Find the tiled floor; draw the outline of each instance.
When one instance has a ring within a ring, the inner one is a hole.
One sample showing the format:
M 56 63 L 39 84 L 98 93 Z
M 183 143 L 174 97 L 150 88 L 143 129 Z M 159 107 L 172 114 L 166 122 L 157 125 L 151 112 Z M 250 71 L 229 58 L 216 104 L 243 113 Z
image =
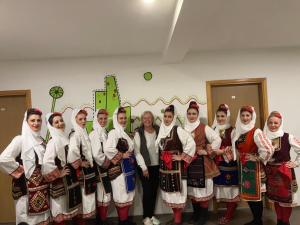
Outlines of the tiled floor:
M 251 220 L 251 214 L 249 210 L 250 209 L 245 208 L 243 209 L 239 209 L 235 212 L 235 216 L 233 221 L 229 224 L 232 225 L 242 225 L 247 222 Z M 275 212 L 271 210 L 265 208 L 264 213 L 263 219 L 264 221 L 264 225 L 276 225 L 276 219 Z M 291 220 L 291 225 L 296 225 L 300 224 L 300 208 L 295 208 L 292 215 Z M 218 218 L 222 215 L 222 211 L 220 211 L 220 212 L 216 214 L 211 212 L 209 220 L 206 225 L 217 225 Z M 163 225 L 172 218 L 172 215 L 159 215 L 158 217 L 160 220 L 162 225 Z M 134 221 L 139 225 L 143 225 L 142 221 L 142 217 L 134 217 Z M 116 218 L 110 218 L 110 221 L 115 225 L 119 224 L 118 223 Z M 187 221 L 189 219 L 190 214 L 184 214 L 184 220 Z M 87 225 L 96 225 L 95 221 L 91 220 L 93 221 L 89 221 Z M 1 225 L 14 225 L 12 224 L 0 224 Z M 185 221 L 184 225 L 188 225 L 188 223 L 186 222 Z

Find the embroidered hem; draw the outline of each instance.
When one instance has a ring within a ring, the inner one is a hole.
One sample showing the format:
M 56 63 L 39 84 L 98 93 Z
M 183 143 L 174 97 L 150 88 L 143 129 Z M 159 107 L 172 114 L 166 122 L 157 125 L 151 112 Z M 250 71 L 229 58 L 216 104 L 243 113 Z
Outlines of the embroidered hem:
M 207 201 L 213 198 L 214 197 L 214 193 L 210 195 L 205 197 L 197 197 L 190 195 L 188 195 L 189 198 L 194 201 L 199 202 L 203 201 Z
M 78 210 L 74 210 L 73 212 L 64 214 L 59 214 L 56 216 L 54 217 L 53 215 L 53 221 L 57 223 L 60 223 L 67 220 L 71 220 L 71 219 L 79 214 Z
M 98 207 L 103 206 L 109 206 L 111 202 L 112 201 L 104 202 L 97 201 L 97 205 Z
M 221 198 L 217 199 L 216 197 L 217 202 L 239 202 L 241 200 L 239 196 L 240 195 L 237 196 L 232 199 Z
M 167 202 L 164 200 L 163 199 L 164 205 L 165 203 L 168 207 L 173 208 L 181 208 L 181 209 L 185 208 L 186 203 L 171 203 Z
M 121 207 L 130 206 L 133 204 L 133 201 L 128 201 L 130 202 L 123 203 L 119 203 L 115 202 L 115 204 L 117 207 Z

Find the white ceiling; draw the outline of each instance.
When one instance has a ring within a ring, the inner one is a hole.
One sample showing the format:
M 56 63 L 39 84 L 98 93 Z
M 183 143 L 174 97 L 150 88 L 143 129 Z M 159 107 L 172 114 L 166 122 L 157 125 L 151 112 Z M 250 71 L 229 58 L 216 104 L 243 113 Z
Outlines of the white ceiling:
M 157 53 L 161 54 L 164 62 L 177 62 L 183 59 L 187 52 L 196 52 L 206 50 L 262 48 L 300 46 L 300 0 L 294 0 L 155 0 L 151 3 L 146 3 L 142 0 L 4 0 L 0 0 L 0 60 L 13 59 L 30 59 L 97 56 L 142 54 Z

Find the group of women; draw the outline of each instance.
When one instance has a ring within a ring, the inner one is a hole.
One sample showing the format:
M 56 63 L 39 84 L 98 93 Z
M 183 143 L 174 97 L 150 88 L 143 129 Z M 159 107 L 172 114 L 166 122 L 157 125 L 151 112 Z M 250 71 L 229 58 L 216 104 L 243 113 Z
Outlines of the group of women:
M 256 115 L 254 108 L 250 106 L 242 106 L 239 112 L 235 128 L 230 126 L 230 110 L 226 104 L 222 104 L 218 107 L 212 127 L 200 123 L 199 105 L 195 102 L 190 102 L 186 115 L 184 127 L 176 126 L 177 115 L 175 107 L 171 105 L 165 109 L 160 127 L 154 124 L 153 114 L 149 111 L 142 113 L 141 126 L 136 130 L 133 140 L 125 131 L 127 118 L 124 108 L 117 108 L 113 115 L 113 129 L 107 134 L 106 127 L 108 119 L 107 110 L 101 109 L 95 113 L 92 132 L 88 135 L 86 128 L 87 111 L 80 109 L 73 110 L 71 121 L 73 129 L 68 136 L 65 132 L 65 124 L 61 113 L 51 113 L 45 116 L 51 138 L 46 145 L 40 134 L 42 122 L 42 112 L 37 109 L 28 109 L 24 116 L 21 136 L 16 136 L 0 156 L 0 169 L 13 177 L 13 198 L 15 199 L 17 224 L 24 222 L 31 225 L 46 225 L 52 222 L 58 225 L 64 225 L 69 220 L 73 220 L 75 224 L 85 225 L 88 219 L 95 215 L 99 224 L 109 224 L 107 220 L 108 208 L 112 201 L 116 207 L 120 225 L 135 225 L 128 217 L 130 208 L 135 197 L 136 171 L 139 175 L 143 191 L 143 224 L 148 225 L 157 225 L 161 223 L 154 215 L 157 192 L 160 186 L 162 201 L 173 210 L 173 218 L 168 224 L 182 225 L 182 213 L 189 197 L 193 206 L 193 214 L 189 221 L 190 224 L 204 225 L 208 218 L 209 201 L 215 197 L 217 201 L 226 203 L 226 211 L 217 223 L 224 225 L 230 223 L 238 203 L 241 199 L 247 201 L 254 219 L 244 225 L 262 225 L 263 193 L 274 203 L 278 225 L 287 225 L 296 199 L 297 184 L 294 169 L 300 162 L 300 143 L 294 136 L 283 131 L 283 120 L 280 112 L 272 112 L 269 116 L 263 131 L 255 127 Z M 296 161 L 291 160 L 290 151 L 292 147 L 297 155 Z

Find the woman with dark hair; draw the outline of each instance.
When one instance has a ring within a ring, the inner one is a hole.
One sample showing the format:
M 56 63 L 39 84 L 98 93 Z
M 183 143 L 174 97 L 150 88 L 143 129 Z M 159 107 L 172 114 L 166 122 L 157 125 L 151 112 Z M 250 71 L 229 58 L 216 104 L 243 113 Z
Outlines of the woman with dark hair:
M 266 167 L 267 181 L 267 196 L 270 201 L 274 203 L 274 205 L 277 217 L 277 225 L 288 225 L 290 224 L 289 220 L 292 212 L 292 207 L 298 206 L 296 194 L 298 187 L 294 169 L 300 165 L 300 141 L 291 134 L 285 133 L 283 129 L 283 119 L 281 114 L 276 111 L 272 111 L 267 120 L 264 128 L 264 132 L 268 138 L 272 141 L 273 146 L 275 150 L 273 156 L 268 162 Z M 293 162 L 290 155 L 291 148 L 293 148 L 297 156 Z
M 68 156 L 67 157 L 68 161 L 77 172 L 78 178 L 81 184 L 82 208 L 77 219 L 80 225 L 86 224 L 86 219 L 90 218 L 94 215 L 96 210 L 95 200 L 95 194 L 97 186 L 96 181 L 96 176 L 93 161 L 92 153 L 92 149 L 89 137 L 86 130 L 86 125 L 87 111 L 80 109 L 74 109 L 71 117 L 71 121 L 74 130 L 70 134 L 70 140 Z
M 199 107 L 197 103 L 193 101 L 191 101 L 187 110 L 186 117 L 185 126 L 185 130 L 189 132 L 192 136 L 195 142 L 196 146 L 196 151 L 193 160 L 188 168 L 187 173 L 188 196 L 191 199 L 194 211 L 193 212 L 192 221 L 194 224 L 203 225 L 206 223 L 208 216 L 208 212 L 209 200 L 213 198 L 214 194 L 213 178 L 220 174 L 219 170 L 212 158 L 213 158 L 215 151 L 219 149 L 221 143 L 221 139 L 217 133 L 213 129 L 206 125 L 200 123 L 200 118 Z
M 240 200 L 239 195 L 238 170 L 238 165 L 236 160 L 233 160 L 233 156 L 231 146 L 232 133 L 233 128 L 230 123 L 230 112 L 229 107 L 225 104 L 221 104 L 217 109 L 214 121 L 212 127 L 219 135 L 221 137 L 222 141 L 220 149 L 215 151 L 216 155 L 214 159 L 219 169 L 221 174 L 214 178 L 215 192 L 215 197 L 218 202 L 225 202 L 227 207 L 225 214 L 220 218 L 219 223 L 221 225 L 229 224 L 233 217 L 234 212 L 237 206 L 237 202 L 241 201 Z
M 108 208 L 110 204 L 111 200 L 111 186 L 110 181 L 108 177 L 107 170 L 110 164 L 110 160 L 105 156 L 104 151 L 104 147 L 106 143 L 107 138 L 107 134 L 106 127 L 108 119 L 108 112 L 104 109 L 98 109 L 95 113 L 93 124 L 93 131 L 89 135 L 91 142 L 93 158 L 96 165 L 97 170 L 99 177 L 99 181 L 97 184 L 97 190 L 96 194 L 97 202 L 97 212 L 98 210 L 97 216 L 99 216 L 99 224 L 107 224 L 107 220 Z
M 23 223 L 38 225 L 47 225 L 50 221 L 50 213 L 49 208 L 50 208 L 48 191 L 49 193 L 49 186 L 43 178 L 41 168 L 45 151 L 45 145 L 44 140 L 40 137 L 40 132 L 42 124 L 42 111 L 32 108 L 27 110 L 24 116 L 22 127 L 22 133 L 20 136 L 16 136 L 3 152 L 0 154 L 0 169 L 13 177 L 13 185 L 12 187 L 13 197 L 15 201 L 16 217 L 16 224 Z
M 186 204 L 187 196 L 187 181 L 186 170 L 189 164 L 190 164 L 195 153 L 195 142 L 190 134 L 182 128 L 175 125 L 177 117 L 174 105 L 170 105 L 165 109 L 162 123 L 160 127 L 158 136 L 156 140 L 156 145 L 159 146 L 160 154 L 160 176 L 159 176 L 162 199 L 166 205 L 172 208 L 174 217 L 168 224 L 176 224 L 174 225 L 182 224 L 182 212 Z
M 67 164 L 67 156 L 69 143 L 69 139 L 66 133 L 64 132 L 65 128 L 65 124 L 63 119 L 62 114 L 56 112 L 54 113 L 50 113 L 46 115 L 46 120 L 48 129 L 50 133 L 51 137 L 47 144 L 46 151 L 44 156 L 42 169 L 43 171 L 44 177 L 50 184 L 50 202 L 52 217 L 55 225 L 63 225 L 78 214 L 78 209 L 81 205 L 81 195 L 77 200 L 77 204 L 71 205 L 67 204 L 75 199 L 67 193 L 68 189 L 66 182 L 67 177 L 70 176 L 71 171 Z M 80 191 L 79 184 L 77 183 L 78 192 Z
M 159 127 L 154 124 L 154 117 L 151 111 L 145 111 L 141 117 L 141 125 L 136 131 L 134 138 L 134 142 L 135 146 L 134 149 L 137 162 L 139 166 L 138 170 L 142 184 L 143 192 L 143 197 L 142 201 L 143 205 L 143 223 L 146 225 L 157 225 L 161 223 L 154 215 L 157 194 L 159 181 L 159 156 L 157 146 L 155 145 L 155 141 L 159 131 Z
M 240 163 L 240 199 L 247 201 L 253 216 L 253 220 L 244 225 L 263 225 L 262 219 L 263 209 L 262 193 L 266 191 L 266 184 L 265 186 L 266 176 L 264 166 L 271 157 L 274 150 L 271 142 L 261 130 L 255 127 L 256 115 L 254 108 L 251 106 L 243 106 L 239 111 L 237 118 L 232 141 L 232 151 L 233 149 L 234 160 L 238 159 Z
M 135 194 L 135 158 L 133 153 L 134 149 L 134 145 L 131 139 L 125 131 L 126 124 L 127 120 L 125 108 L 121 107 L 116 109 L 113 115 L 113 125 L 114 129 L 109 132 L 106 144 L 104 150 L 105 154 L 111 162 L 108 172 L 111 182 L 113 197 L 119 218 L 119 225 L 134 225 L 136 224 L 128 219 L 129 209 L 133 202 Z

